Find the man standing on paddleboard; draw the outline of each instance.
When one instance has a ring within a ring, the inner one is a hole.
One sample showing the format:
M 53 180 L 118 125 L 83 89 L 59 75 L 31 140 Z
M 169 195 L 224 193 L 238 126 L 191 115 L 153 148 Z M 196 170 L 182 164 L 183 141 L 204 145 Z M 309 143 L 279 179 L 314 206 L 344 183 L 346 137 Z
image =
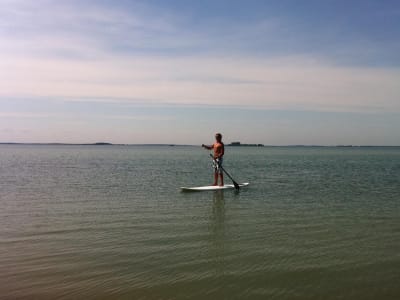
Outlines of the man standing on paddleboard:
M 214 150 L 214 156 L 213 154 L 214 162 L 214 181 L 213 185 L 216 186 L 218 185 L 218 176 L 220 179 L 220 186 L 224 186 L 224 183 L 222 166 L 224 151 L 224 144 L 222 141 L 222 134 L 220 133 L 216 133 L 215 136 L 216 142 L 212 145 L 209 146 L 207 145 L 202 144 L 202 148 L 203 147 L 209 150 Z

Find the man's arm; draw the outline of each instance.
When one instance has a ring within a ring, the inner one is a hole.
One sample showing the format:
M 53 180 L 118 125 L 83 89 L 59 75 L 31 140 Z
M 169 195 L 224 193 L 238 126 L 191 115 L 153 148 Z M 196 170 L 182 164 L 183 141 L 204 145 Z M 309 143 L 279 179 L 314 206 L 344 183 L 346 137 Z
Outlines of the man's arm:
M 202 147 L 208 149 L 208 150 L 212 150 L 214 147 L 214 145 L 209 146 L 204 144 L 202 144 Z

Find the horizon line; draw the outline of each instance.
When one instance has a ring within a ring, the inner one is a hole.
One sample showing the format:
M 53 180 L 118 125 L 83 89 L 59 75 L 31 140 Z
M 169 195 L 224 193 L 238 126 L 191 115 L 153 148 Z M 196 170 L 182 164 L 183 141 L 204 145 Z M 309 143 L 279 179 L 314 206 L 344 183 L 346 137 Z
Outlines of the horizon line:
M 0 145 L 26 145 L 61 146 L 182 146 L 201 147 L 201 145 L 193 144 L 186 144 L 164 143 L 112 143 L 106 142 L 84 143 L 75 143 L 53 142 L 0 142 Z M 340 148 L 375 147 L 400 147 L 400 145 L 356 145 L 348 144 L 344 145 L 340 144 L 336 145 L 330 145 L 308 144 L 297 144 L 275 145 L 268 145 L 256 143 L 252 144 L 247 144 L 247 143 L 239 145 L 234 145 L 230 144 L 225 144 L 226 146 L 239 147 L 336 147 Z

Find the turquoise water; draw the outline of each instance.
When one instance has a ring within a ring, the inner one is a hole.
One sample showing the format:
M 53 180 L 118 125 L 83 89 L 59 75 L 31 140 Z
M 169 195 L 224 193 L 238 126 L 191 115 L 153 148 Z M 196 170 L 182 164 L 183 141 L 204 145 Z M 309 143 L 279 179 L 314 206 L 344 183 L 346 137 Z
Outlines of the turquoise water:
M 53 299 L 292 299 L 400 299 L 400 148 L 246 148 L 227 148 L 224 166 L 238 182 L 251 182 L 250 186 L 237 192 L 230 190 L 215 192 L 181 193 L 179 186 L 204 185 L 212 183 L 211 163 L 207 152 L 199 147 L 125 146 L 49 146 L 1 145 L 0 151 L 0 298 Z

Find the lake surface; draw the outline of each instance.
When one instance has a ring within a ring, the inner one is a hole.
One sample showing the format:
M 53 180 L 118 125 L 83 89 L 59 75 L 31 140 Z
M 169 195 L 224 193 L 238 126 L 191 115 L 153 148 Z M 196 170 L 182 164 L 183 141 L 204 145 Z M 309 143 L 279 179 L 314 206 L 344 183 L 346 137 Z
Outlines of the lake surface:
M 226 147 L 224 166 L 238 182 L 251 182 L 250 186 L 237 192 L 233 190 L 214 192 L 182 193 L 178 187 L 205 185 L 212 183 L 211 162 L 207 152 L 199 147 L 135 146 L 60 146 L 0 145 L 0 299 L 295 299 L 400 299 L 400 148 L 358 148 Z

